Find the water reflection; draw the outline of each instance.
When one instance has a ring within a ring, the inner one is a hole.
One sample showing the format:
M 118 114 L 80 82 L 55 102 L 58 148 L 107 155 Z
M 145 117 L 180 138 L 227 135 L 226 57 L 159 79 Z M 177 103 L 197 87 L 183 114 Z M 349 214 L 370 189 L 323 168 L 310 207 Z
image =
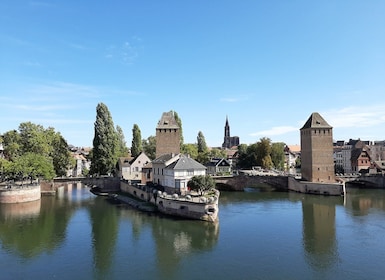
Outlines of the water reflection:
M 189 255 L 197 254 L 206 251 L 210 251 L 214 248 L 218 241 L 219 231 L 219 223 L 211 223 L 192 220 L 174 219 L 168 216 L 157 214 L 145 214 L 128 207 L 120 207 L 122 218 L 129 220 L 131 224 L 133 238 L 139 242 L 140 236 L 150 230 L 154 246 L 154 251 L 157 269 L 154 273 L 158 279 L 168 279 L 175 278 L 175 275 L 180 268 L 179 264 L 189 257 Z
M 338 251 L 336 235 L 336 205 L 343 205 L 343 197 L 324 197 L 309 195 L 305 195 L 302 201 L 303 223 L 303 241 L 306 259 L 309 264 L 316 270 L 322 271 L 334 265 L 338 259 Z
M 382 223 L 385 209 L 385 190 L 350 190 L 345 198 L 320 196 L 281 192 L 269 192 L 253 189 L 240 193 L 222 193 L 220 200 L 220 221 L 216 224 L 171 218 L 162 215 L 142 213 L 126 205 L 113 204 L 103 197 L 96 197 L 86 188 L 73 185 L 69 188 L 61 188 L 56 197 L 44 197 L 39 201 L 22 204 L 0 204 L 0 259 L 5 260 L 2 269 L 15 278 L 24 278 L 14 272 L 20 267 L 27 276 L 31 272 L 35 273 L 48 261 L 53 267 L 44 267 L 44 273 L 62 271 L 61 279 L 75 278 L 80 279 L 118 279 L 130 277 L 145 279 L 201 279 L 202 273 L 194 274 L 194 267 L 205 265 L 209 272 L 203 275 L 218 276 L 218 265 L 223 264 L 224 275 L 235 269 L 234 275 L 245 273 L 250 276 L 265 272 L 262 278 L 285 278 L 276 269 L 276 264 L 291 279 L 301 278 L 296 269 L 304 268 L 302 273 L 308 276 L 314 273 L 321 278 L 327 279 L 337 271 L 344 277 L 342 265 L 349 269 L 352 263 L 351 256 L 361 254 L 362 244 L 369 245 L 362 232 L 362 225 L 370 225 L 364 233 L 372 240 L 379 235 L 377 224 Z M 371 263 L 383 253 L 382 239 L 377 238 L 366 257 Z M 240 258 L 235 262 L 228 256 Z M 376 249 L 377 255 L 371 256 Z M 227 277 L 234 279 L 230 273 Z M 289 259 L 294 261 L 288 265 Z
M 370 211 L 376 209 L 380 210 L 385 211 L 385 190 L 381 189 L 371 190 L 349 188 L 347 191 L 347 194 L 345 198 L 345 206 L 353 216 L 363 216 L 368 215 Z
M 44 197 L 37 201 L 17 204 L 0 204 L 0 238 L 2 246 L 6 251 L 26 259 L 34 258 L 44 253 L 51 253 L 65 241 L 66 230 L 71 217 L 76 209 L 81 203 L 79 202 L 71 207 L 70 198 L 73 196 L 68 194 L 68 190 L 71 194 L 73 191 L 71 187 L 69 190 L 61 187 L 60 192 L 67 194 L 63 195 Z

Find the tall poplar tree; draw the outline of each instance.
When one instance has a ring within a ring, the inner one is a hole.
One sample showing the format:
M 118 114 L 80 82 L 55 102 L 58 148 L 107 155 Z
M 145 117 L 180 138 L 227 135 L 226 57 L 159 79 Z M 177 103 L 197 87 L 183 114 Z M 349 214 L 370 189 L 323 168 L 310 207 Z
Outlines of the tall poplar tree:
M 173 111 L 174 116 L 175 120 L 177 123 L 179 127 L 180 131 L 180 146 L 182 149 L 184 142 L 183 131 L 182 126 L 182 122 L 177 112 Z
M 198 151 L 197 161 L 203 164 L 207 163 L 209 160 L 209 155 L 207 146 L 204 135 L 203 134 L 200 130 L 198 133 L 197 140 L 197 153 Z
M 156 156 L 156 137 L 154 136 L 150 136 L 146 139 L 142 139 L 142 144 L 143 150 L 148 157 L 152 160 L 154 160 Z
M 131 155 L 132 157 L 136 157 L 143 151 L 142 144 L 141 132 L 138 125 L 136 124 L 134 124 L 132 131 L 133 135 L 132 138 Z
M 128 154 L 128 149 L 126 145 L 125 137 L 122 128 L 118 125 L 116 126 L 117 142 L 117 157 L 126 157 Z
M 90 174 L 94 175 L 96 174 L 101 175 L 105 175 L 114 173 L 117 160 L 117 154 L 116 150 L 117 140 L 116 142 L 117 137 L 112 118 L 110 113 L 106 105 L 102 103 L 98 103 L 96 110 L 96 120 L 94 124 L 93 154 L 91 164 L 90 170 Z
M 198 149 L 198 153 L 203 153 L 208 151 L 208 150 L 205 138 L 202 132 L 200 131 L 198 132 L 197 141 Z

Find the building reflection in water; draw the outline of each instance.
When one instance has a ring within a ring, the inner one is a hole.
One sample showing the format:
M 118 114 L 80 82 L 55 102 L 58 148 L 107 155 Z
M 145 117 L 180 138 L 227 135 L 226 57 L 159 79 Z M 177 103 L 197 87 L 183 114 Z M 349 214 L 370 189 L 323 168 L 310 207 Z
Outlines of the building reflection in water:
M 347 190 L 347 194 L 345 198 L 345 208 L 349 210 L 353 216 L 363 216 L 368 215 L 371 209 L 376 209 L 380 210 L 385 211 L 385 193 L 383 189 L 374 189 L 366 190 L 362 189 L 348 188 Z
M 175 219 L 171 217 L 156 214 L 148 215 L 132 209 L 126 209 L 120 213 L 123 219 L 127 219 L 131 224 L 132 228 L 132 236 L 137 242 L 141 242 L 140 236 L 151 232 L 153 241 L 149 242 L 154 246 L 154 260 L 157 271 L 152 272 L 155 275 L 161 275 L 158 279 L 175 279 L 177 273 L 180 268 L 179 264 L 188 258 L 192 254 L 194 254 L 212 250 L 217 243 L 219 234 L 219 223 L 213 223 L 191 220 Z M 147 264 L 151 261 L 148 258 Z M 151 268 L 147 265 L 147 270 Z
M 302 201 L 303 219 L 303 239 L 306 261 L 316 270 L 324 270 L 333 266 L 338 260 L 338 250 L 336 238 L 336 228 L 335 224 L 336 210 L 336 205 L 343 205 L 343 197 L 321 197 L 309 195 L 305 195 Z

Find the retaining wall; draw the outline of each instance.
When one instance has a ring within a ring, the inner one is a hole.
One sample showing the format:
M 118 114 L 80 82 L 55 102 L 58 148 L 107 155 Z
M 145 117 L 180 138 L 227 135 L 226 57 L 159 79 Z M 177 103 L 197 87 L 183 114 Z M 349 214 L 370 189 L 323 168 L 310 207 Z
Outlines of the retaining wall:
M 34 201 L 39 200 L 41 197 L 41 190 L 40 185 L 29 185 L 25 186 L 6 186 L 0 189 L 0 203 L 20 203 Z

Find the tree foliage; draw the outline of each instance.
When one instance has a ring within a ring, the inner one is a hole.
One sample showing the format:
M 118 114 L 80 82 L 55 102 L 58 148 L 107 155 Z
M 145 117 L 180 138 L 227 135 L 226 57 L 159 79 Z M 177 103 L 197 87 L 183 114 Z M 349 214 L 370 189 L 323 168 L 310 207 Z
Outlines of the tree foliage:
M 271 148 L 271 157 L 274 167 L 279 170 L 284 170 L 285 160 L 285 154 L 284 150 L 285 146 L 285 143 L 281 142 L 276 142 L 278 143 L 272 143 Z
M 17 179 L 29 177 L 31 178 L 42 177 L 49 180 L 55 176 L 61 176 L 66 175 L 67 169 L 71 167 L 74 163 L 68 148 L 68 144 L 61 134 L 50 127 L 46 129 L 43 126 L 34 124 L 30 122 L 20 123 L 18 130 L 12 130 L 5 133 L 2 138 L 3 140 L 5 158 L 8 162 L 7 167 L 2 169 L 2 177 Z
M 284 159 L 284 143 L 274 143 L 272 144 L 270 138 L 261 138 L 259 142 L 249 145 L 243 144 L 239 145 L 238 150 L 239 157 L 238 158 L 238 167 L 248 169 L 252 168 L 254 166 L 260 166 L 265 169 L 270 169 L 274 167 L 278 169 L 283 169 Z
M 182 122 L 177 112 L 175 111 L 173 111 L 174 117 L 179 127 L 180 133 L 180 147 L 182 147 L 184 143 L 183 130 L 182 126 Z
M 137 157 L 143 150 L 142 143 L 141 132 L 139 126 L 136 124 L 134 124 L 132 131 L 132 137 L 131 156 L 133 157 Z
M 188 155 L 195 160 L 197 159 L 198 155 L 198 148 L 196 144 L 191 144 L 191 143 L 189 144 L 183 144 L 182 149 L 181 149 L 183 154 L 187 154 Z
M 98 103 L 96 110 L 96 120 L 94 124 L 93 154 L 91 163 L 90 174 L 95 175 L 109 175 L 115 173 L 115 167 L 117 160 L 118 156 L 117 149 L 117 137 L 112 118 L 107 106 L 102 103 Z
M 200 130 L 198 133 L 197 139 L 198 153 L 204 153 L 208 151 L 208 149 L 205 138 L 202 132 Z
M 156 156 L 156 137 L 154 136 L 150 136 L 146 139 L 143 139 L 142 141 L 142 145 L 144 153 L 152 160 L 154 160 Z
M 188 186 L 191 190 L 195 190 L 196 191 L 202 195 L 205 191 L 215 188 L 215 182 L 213 178 L 211 176 L 207 175 L 200 175 L 196 176 L 193 176 L 188 182 Z
M 125 137 L 122 128 L 118 125 L 116 126 L 117 142 L 117 157 L 126 157 L 128 154 L 128 149 L 126 145 Z

